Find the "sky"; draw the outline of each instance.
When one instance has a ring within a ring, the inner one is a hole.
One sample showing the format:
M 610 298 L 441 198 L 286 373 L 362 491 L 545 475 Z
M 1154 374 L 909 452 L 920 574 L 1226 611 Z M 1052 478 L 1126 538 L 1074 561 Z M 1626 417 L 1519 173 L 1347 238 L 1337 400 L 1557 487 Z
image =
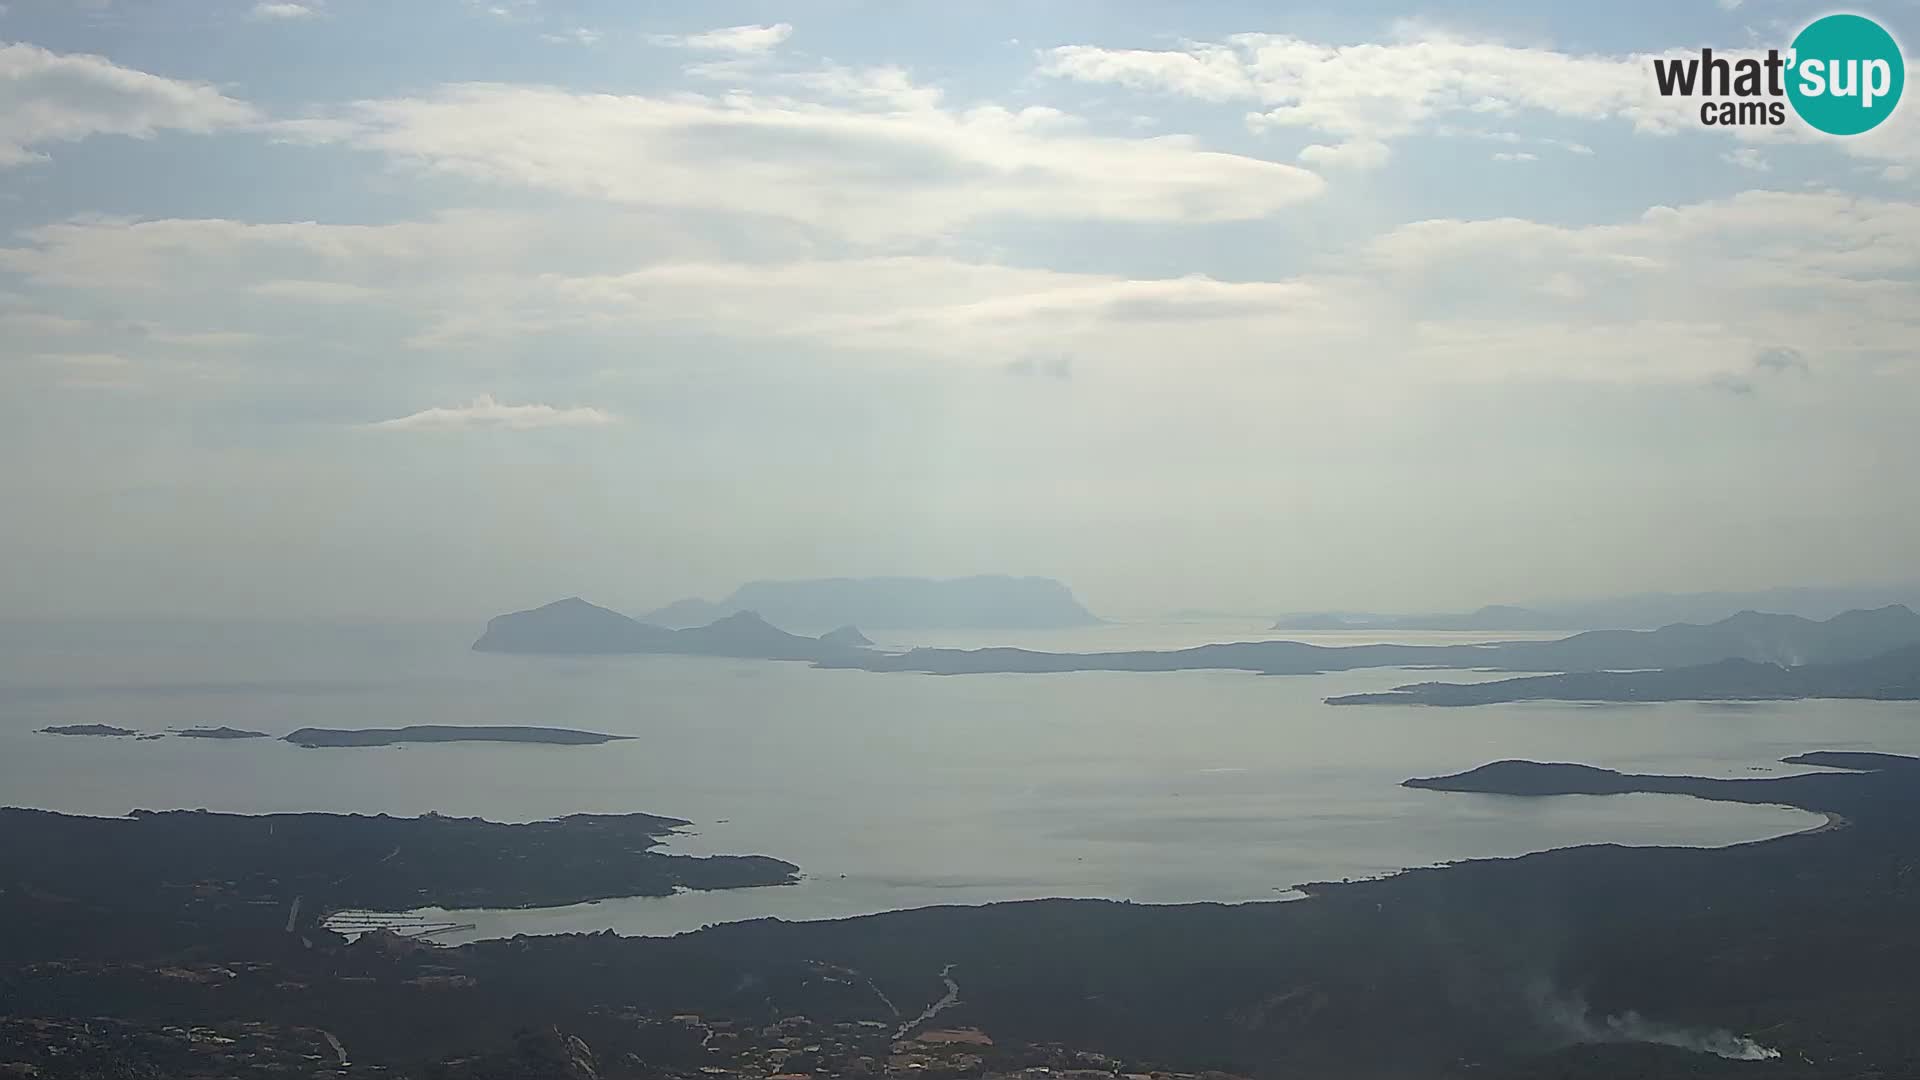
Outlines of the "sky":
M 982 2 L 562 0 L 3 0 L 0 20 L 0 615 L 473 618 L 576 594 L 629 611 L 770 576 L 1013 573 L 1060 577 L 1098 612 L 1432 610 L 1644 591 L 1912 581 L 1920 538 L 1920 101 L 1865 135 L 1835 138 L 1802 127 L 1715 129 L 1653 89 L 1652 56 L 1781 48 L 1826 6 L 1768 0 L 1280 4 L 1216 0 L 986 0 Z M 1920 41 L 1920 3 L 1857 6 L 1905 42 Z

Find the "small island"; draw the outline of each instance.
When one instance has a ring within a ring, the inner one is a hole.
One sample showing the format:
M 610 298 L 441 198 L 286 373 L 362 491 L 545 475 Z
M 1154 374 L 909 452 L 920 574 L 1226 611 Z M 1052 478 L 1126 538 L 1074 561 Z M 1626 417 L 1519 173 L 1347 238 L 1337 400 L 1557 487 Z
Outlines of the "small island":
M 138 735 L 137 731 L 104 724 L 78 724 L 74 725 L 51 726 L 40 729 L 41 733 L 68 736 L 101 737 L 122 737 Z
M 1904 810 L 1914 805 L 1914 780 L 1920 777 L 1920 758 L 1884 753 L 1849 751 L 1816 751 L 1781 758 L 1782 763 L 1826 770 L 1775 777 L 1730 779 L 1693 776 L 1631 774 L 1580 764 L 1510 760 L 1496 761 L 1457 774 L 1405 780 L 1402 787 L 1425 790 L 1527 797 L 1641 793 L 1685 795 L 1714 801 L 1789 806 L 1848 819 L 1886 817 L 1889 805 Z
M 532 743 L 575 746 L 594 745 L 626 740 L 632 737 L 566 729 L 513 726 L 416 725 L 398 728 L 353 729 L 303 728 L 286 735 L 285 741 L 304 748 L 389 746 L 413 743 L 482 742 Z
M 271 738 L 267 733 L 224 726 L 210 728 L 202 727 L 184 729 L 173 733 L 181 737 L 190 738 L 224 740 L 238 740 Z

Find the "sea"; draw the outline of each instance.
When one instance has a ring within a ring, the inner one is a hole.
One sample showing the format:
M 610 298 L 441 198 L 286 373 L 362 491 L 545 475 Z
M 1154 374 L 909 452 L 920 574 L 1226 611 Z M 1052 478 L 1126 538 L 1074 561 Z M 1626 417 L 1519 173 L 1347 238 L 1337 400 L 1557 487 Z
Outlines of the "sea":
M 745 918 L 826 919 L 923 906 L 1058 897 L 1123 899 L 1142 903 L 1243 902 L 1297 898 L 1296 886 L 1583 844 L 1722 846 L 1761 840 L 1821 825 L 1805 811 L 1652 795 L 1521 798 L 1409 790 L 1400 783 L 1508 758 L 1577 762 L 1638 772 L 1750 777 L 1800 772 L 1779 759 L 1816 748 L 1920 753 L 1920 706 L 1910 702 L 1329 707 L 1323 698 L 1434 678 L 1493 678 L 1491 673 L 1372 670 L 1298 677 L 1225 671 L 937 676 L 814 669 L 798 663 L 677 657 L 524 658 L 470 652 L 477 625 L 376 623 L 0 622 L 0 804 L 103 816 L 143 809 L 444 814 L 523 822 L 573 813 L 648 812 L 692 821 L 664 849 L 687 854 L 770 854 L 802 867 L 798 885 L 613 900 L 556 908 L 423 913 L 467 928 L 440 941 L 574 931 L 663 936 Z M 300 727 L 505 724 L 578 728 L 633 737 L 591 748 L 502 743 L 307 750 L 276 740 L 88 738 L 41 734 L 45 726 L 88 722 L 152 732 L 221 724 L 281 735 Z M 1006 644 L 1071 651 L 1168 647 L 1272 637 L 1350 645 L 1379 636 L 1273 633 L 1261 619 L 1117 620 L 1082 629 L 1038 632 L 886 634 L 882 646 Z M 1485 635 L 1394 633 L 1392 640 L 1419 643 L 1483 640 Z

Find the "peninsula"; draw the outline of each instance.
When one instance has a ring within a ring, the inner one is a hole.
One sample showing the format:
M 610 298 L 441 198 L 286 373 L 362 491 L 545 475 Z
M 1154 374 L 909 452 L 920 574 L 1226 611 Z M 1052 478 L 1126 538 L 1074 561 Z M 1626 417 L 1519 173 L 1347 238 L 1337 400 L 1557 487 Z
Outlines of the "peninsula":
M 415 743 L 478 742 L 536 743 L 562 745 L 594 745 L 629 739 L 633 737 L 556 728 L 501 726 L 418 725 L 389 729 L 350 729 L 302 728 L 286 736 L 284 741 L 306 748 L 387 746 Z
M 1391 644 L 1328 646 L 1281 640 L 1213 644 L 1178 650 L 1093 653 L 1052 653 L 1013 648 L 959 649 L 922 648 L 896 654 L 865 651 L 817 660 L 819 666 L 944 674 L 1231 669 L 1271 674 L 1309 674 L 1377 667 L 1425 667 L 1537 672 L 1577 672 L 1664 668 L 1734 659 L 1760 664 L 1836 663 L 1871 658 L 1892 649 L 1920 644 L 1920 614 L 1896 604 L 1886 608 L 1847 612 L 1821 622 L 1795 616 L 1745 612 L 1709 625 L 1677 624 L 1650 631 L 1591 631 L 1556 640 L 1434 646 Z
M 1634 703 L 1673 701 L 1755 701 L 1817 698 L 1887 700 L 1920 700 L 1920 647 L 1906 647 L 1864 660 L 1839 663 L 1788 666 L 1734 658 L 1709 664 L 1646 671 L 1584 672 L 1507 679 L 1471 684 L 1427 682 L 1409 684 L 1386 691 L 1326 698 L 1332 705 L 1404 704 L 1459 706 L 1538 700 Z

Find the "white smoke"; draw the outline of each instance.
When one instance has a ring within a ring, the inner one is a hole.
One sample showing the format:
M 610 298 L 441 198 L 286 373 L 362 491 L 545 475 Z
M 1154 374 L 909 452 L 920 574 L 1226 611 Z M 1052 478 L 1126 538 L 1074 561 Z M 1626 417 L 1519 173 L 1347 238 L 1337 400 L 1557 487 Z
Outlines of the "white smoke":
M 1583 1043 L 1644 1043 L 1670 1046 L 1732 1060 L 1755 1061 L 1780 1058 L 1780 1051 L 1762 1045 L 1751 1038 L 1723 1029 L 1690 1028 L 1651 1020 L 1632 1010 L 1596 1020 L 1583 999 L 1567 997 L 1544 988 L 1532 995 L 1543 1019 L 1551 1028 L 1566 1035 L 1569 1041 Z

